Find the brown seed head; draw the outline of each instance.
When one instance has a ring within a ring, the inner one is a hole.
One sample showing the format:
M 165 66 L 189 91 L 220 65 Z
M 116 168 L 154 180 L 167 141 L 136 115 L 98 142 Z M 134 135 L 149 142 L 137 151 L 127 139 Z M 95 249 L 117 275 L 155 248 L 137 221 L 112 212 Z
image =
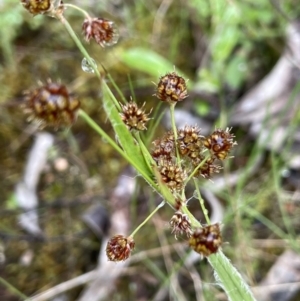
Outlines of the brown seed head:
M 122 109 L 122 113 L 120 113 L 121 118 L 128 128 L 130 130 L 135 130 L 142 131 L 147 129 L 145 124 L 151 119 L 147 117 L 151 112 L 147 114 L 146 112 L 145 114 L 144 108 L 145 102 L 141 108 L 139 108 L 135 102 L 132 101 L 124 105 L 121 104 Z
M 237 144 L 234 140 L 235 136 L 229 132 L 232 130 L 228 128 L 227 127 L 225 131 L 221 129 L 217 129 L 209 136 L 204 139 L 204 146 L 208 149 L 210 150 L 211 154 L 220 160 L 225 160 L 233 146 Z
M 127 238 L 122 235 L 115 235 L 109 240 L 107 244 L 106 251 L 107 256 L 110 261 L 123 261 L 127 259 L 130 255 L 131 251 L 134 249 L 135 243 L 132 237 L 127 237 Z
M 219 224 L 214 224 L 201 228 L 197 228 L 192 234 L 192 235 L 189 240 L 189 246 L 195 251 L 200 254 L 204 256 L 208 256 L 217 252 L 222 243 L 222 239 L 220 231 L 220 227 Z
M 157 90 L 156 95 L 160 100 L 165 101 L 172 103 L 175 103 L 184 99 L 188 96 L 187 93 L 186 82 L 184 78 L 177 75 L 176 72 L 172 72 L 165 75 L 161 77 L 157 86 Z
M 193 159 L 197 158 L 201 153 L 203 149 L 203 136 L 200 135 L 200 129 L 196 126 L 185 126 L 185 128 L 178 131 L 178 147 L 179 151 L 182 156 L 187 156 Z
M 101 18 L 90 18 L 85 20 L 82 26 L 82 28 L 86 41 L 90 42 L 88 41 L 93 38 L 101 47 L 111 46 L 117 43 L 119 38 L 119 33 L 117 28 L 114 22 Z
M 38 123 L 41 128 L 42 128 L 48 125 L 53 126 L 57 128 L 61 126 L 68 126 L 72 125 L 75 121 L 77 116 L 77 112 L 80 106 L 80 101 L 76 98 L 69 94 L 67 88 L 63 85 L 59 83 L 53 83 L 49 80 L 47 84 L 26 93 L 24 106 L 23 104 L 25 113 L 29 114 L 29 120 L 33 120 Z
M 162 180 L 169 188 L 172 192 L 177 192 L 181 191 L 184 187 L 184 182 L 187 176 L 185 170 L 184 170 L 175 163 L 173 163 L 173 161 L 162 159 L 161 159 L 157 162 L 158 166 L 158 170 L 161 175 L 162 179 Z
M 172 233 L 175 233 L 175 239 L 177 235 L 185 233 L 188 236 L 186 237 L 190 237 L 192 233 L 190 220 L 187 214 L 183 214 L 181 211 L 177 211 L 172 217 L 169 223 L 172 229 Z
M 45 14 L 53 16 L 60 14 L 62 14 L 64 9 L 63 6 L 63 2 L 60 0 L 21 0 L 21 2 L 25 9 L 27 9 L 30 13 L 34 15 L 41 14 Z

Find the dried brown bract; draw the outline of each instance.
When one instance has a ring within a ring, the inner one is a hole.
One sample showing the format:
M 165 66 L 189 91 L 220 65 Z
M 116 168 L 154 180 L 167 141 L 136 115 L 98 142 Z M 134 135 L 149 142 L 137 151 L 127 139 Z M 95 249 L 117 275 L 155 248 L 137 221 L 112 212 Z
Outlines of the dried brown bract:
M 192 233 L 191 227 L 191 223 L 187 214 L 183 214 L 181 211 L 177 211 L 172 217 L 169 223 L 172 229 L 172 233 L 175 233 L 175 239 L 177 235 L 185 233 L 188 236 L 186 237 L 190 237 Z
M 201 228 L 197 228 L 192 234 L 192 235 L 189 240 L 189 246 L 195 251 L 200 254 L 204 256 L 208 256 L 217 252 L 222 243 L 222 240 L 219 223 L 211 225 Z
M 157 86 L 157 90 L 156 95 L 160 100 L 172 103 L 175 103 L 184 100 L 188 95 L 187 96 L 187 91 L 186 82 L 184 78 L 179 76 L 176 72 L 172 72 L 165 75 L 161 77 Z
M 119 38 L 119 33 L 117 28 L 114 22 L 101 18 L 89 18 L 84 21 L 82 28 L 85 38 L 88 42 L 93 38 L 100 46 L 104 47 L 111 46 L 117 43 Z
M 122 235 L 115 235 L 109 240 L 107 244 L 106 251 L 107 256 L 110 261 L 123 261 L 127 259 L 130 255 L 132 250 L 134 249 L 135 243 L 132 237 L 125 237 Z
M 63 126 L 68 126 L 72 125 L 75 121 L 77 116 L 77 112 L 80 106 L 80 101 L 69 93 L 65 85 L 58 83 L 54 83 L 49 80 L 46 85 L 44 85 L 36 89 L 26 92 L 25 93 L 25 102 L 23 106 L 25 113 L 29 114 L 29 121 L 33 120 L 42 128 L 46 126 L 53 126 L 56 128 Z
M 124 105 L 121 104 L 122 111 L 120 114 L 122 121 L 125 123 L 129 130 L 135 130 L 142 131 L 147 129 L 146 125 L 149 120 L 148 115 L 152 112 L 148 113 L 145 113 L 144 108 L 145 102 L 141 108 L 137 107 L 139 106 L 134 102 L 132 101 Z
M 225 160 L 233 146 L 237 144 L 234 140 L 235 136 L 229 132 L 232 129 L 226 128 L 226 130 L 218 129 L 217 129 L 209 136 L 205 138 L 204 142 L 204 146 L 208 149 L 210 150 L 211 154 L 220 160 Z

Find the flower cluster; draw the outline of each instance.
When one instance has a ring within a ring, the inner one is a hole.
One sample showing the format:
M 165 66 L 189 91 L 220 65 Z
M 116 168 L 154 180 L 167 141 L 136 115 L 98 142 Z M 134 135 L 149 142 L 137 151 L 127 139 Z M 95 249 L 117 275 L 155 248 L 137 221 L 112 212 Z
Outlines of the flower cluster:
M 169 223 L 171 228 L 172 228 L 172 233 L 174 233 L 176 238 L 178 234 L 182 234 L 184 233 L 188 236 L 186 237 L 190 237 L 192 233 L 191 227 L 191 223 L 187 214 L 184 214 L 180 211 L 176 211 L 172 217 Z
M 96 42 L 96 43 L 103 47 L 111 46 L 115 45 L 118 41 L 119 37 L 119 32 L 117 27 L 113 21 L 105 19 L 100 17 L 96 18 L 93 18 L 86 14 L 86 17 L 82 25 L 82 30 L 86 41 L 88 42 L 93 38 Z M 20 0 L 24 8 L 28 10 L 31 14 L 35 15 L 40 14 L 45 14 L 57 18 L 61 17 L 64 11 L 66 6 L 64 5 L 62 0 Z
M 21 2 L 24 8 L 28 10 L 31 14 L 35 15 L 40 14 L 46 14 L 51 16 L 55 16 L 63 13 L 63 2 L 60 0 L 21 0 Z
M 186 171 L 179 166 L 175 161 L 160 159 L 157 164 L 159 173 L 160 173 L 162 181 L 166 184 L 169 189 L 176 194 L 176 192 L 179 193 L 184 187 L 185 182 L 187 175 L 186 176 Z
M 85 38 L 88 42 L 93 38 L 96 42 L 98 44 L 103 47 L 110 46 L 111 46 L 117 43 L 119 38 L 119 33 L 117 28 L 114 22 L 101 18 L 87 18 L 84 22 L 82 26 L 82 28 Z
M 212 158 L 218 158 L 216 159 L 222 160 L 226 159 L 232 147 L 237 144 L 234 140 L 234 135 L 230 133 L 230 131 L 232 129 L 226 128 L 226 130 L 217 129 L 209 136 L 205 138 L 204 142 L 204 146 L 208 149 L 209 149 L 212 156 Z
M 198 253 L 204 256 L 208 256 L 217 252 L 220 247 L 222 243 L 222 239 L 220 231 L 220 227 L 219 224 L 212 224 L 214 225 L 209 225 L 202 228 L 197 228 L 192 234 L 189 240 L 189 244 L 192 249 Z
M 115 235 L 109 240 L 107 244 L 106 251 L 107 256 L 110 261 L 123 261 L 127 259 L 130 255 L 131 251 L 135 248 L 135 243 L 132 237 L 125 237 L 122 235 Z
M 182 129 L 177 130 L 177 139 L 175 140 L 173 132 L 167 132 L 164 136 L 153 141 L 153 145 L 152 156 L 158 166 L 158 170 L 165 170 L 161 168 L 163 163 L 164 166 L 174 164 L 176 157 L 176 147 L 178 148 L 181 164 L 181 169 L 188 175 L 192 173 L 194 177 L 202 176 L 207 179 L 211 178 L 212 175 L 219 172 L 221 168 L 217 163 L 217 161 L 226 159 L 233 146 L 236 145 L 233 134 L 231 134 L 229 129 L 224 130 L 218 129 L 214 131 L 211 135 L 205 137 L 200 134 L 200 129 L 196 126 L 186 126 Z
M 186 82 L 184 78 L 179 76 L 176 72 L 172 72 L 165 75 L 161 77 L 157 86 L 156 97 L 163 101 L 165 101 L 171 103 L 175 103 L 183 100 L 188 96 L 187 93 Z
M 135 102 L 131 101 L 130 102 L 124 105 L 121 104 L 122 111 L 120 114 L 122 121 L 125 123 L 129 130 L 133 130 L 142 131 L 147 129 L 145 124 L 151 119 L 147 116 L 152 112 L 148 113 L 145 113 L 144 108 L 145 103 L 143 104 L 141 108 L 139 108 L 137 104 Z
M 69 93 L 64 85 L 48 81 L 47 85 L 42 85 L 38 88 L 24 93 L 26 94 L 23 105 L 25 113 L 29 114 L 29 121 L 34 120 L 42 128 L 48 125 L 56 128 L 64 126 L 71 126 L 75 121 L 77 116 L 77 112 L 80 106 L 80 102 Z M 83 23 L 82 28 L 84 36 L 87 41 L 94 39 L 101 47 L 111 46 L 117 43 L 119 36 L 118 30 L 114 22 L 101 18 L 91 18 L 86 12 L 86 18 Z M 63 20 L 63 13 L 68 4 L 65 5 L 62 0 L 19 0 L 24 8 L 34 15 L 41 14 L 45 14 Z M 135 129 L 142 130 L 146 129 L 145 124 L 148 120 L 147 116 L 142 109 L 139 109 L 132 104 L 123 107 L 123 115 L 124 121 L 130 129 Z M 134 114 L 128 118 L 128 113 Z
M 34 120 L 39 126 L 41 129 L 47 125 L 53 126 L 56 128 L 63 126 L 68 126 L 72 125 L 75 121 L 77 116 L 77 112 L 80 107 L 80 101 L 71 94 L 67 90 L 66 86 L 60 83 L 54 83 L 48 80 L 47 84 L 43 85 L 38 88 L 25 92 L 25 101 L 23 105 L 25 114 L 29 114 L 29 120 Z

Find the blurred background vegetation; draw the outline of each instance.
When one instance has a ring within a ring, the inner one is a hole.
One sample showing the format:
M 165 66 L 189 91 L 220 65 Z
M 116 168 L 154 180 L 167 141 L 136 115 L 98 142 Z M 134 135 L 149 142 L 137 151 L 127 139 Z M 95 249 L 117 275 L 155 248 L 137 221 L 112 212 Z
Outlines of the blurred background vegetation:
M 20 212 L 14 198 L 14 187 L 22 176 L 28 153 L 34 139 L 32 126 L 26 122 L 21 106 L 24 91 L 37 86 L 37 81 L 61 80 L 81 99 L 83 109 L 105 129 L 113 135 L 102 108 L 99 83 L 93 74 L 83 72 L 81 66 L 82 56 L 59 21 L 42 15 L 32 17 L 17 0 L 0 0 L 0 116 L 1 120 L 0 135 L 0 196 L 0 265 L 1 277 L 27 296 L 51 287 L 95 268 L 101 241 L 90 231 L 82 220 L 82 213 L 92 205 L 100 203 L 109 210 L 108 197 L 127 164 L 80 119 L 70 131 L 54 131 L 55 143 L 50 152 L 48 162 L 39 185 L 39 221 L 47 239 L 41 242 L 19 228 L 17 217 Z M 299 1 L 293 0 L 280 1 L 272 0 L 247 1 L 225 0 L 151 0 L 77 1 L 65 1 L 78 5 L 96 17 L 100 16 L 114 21 L 120 30 L 120 40 L 116 46 L 104 49 L 92 42 L 85 45 L 91 56 L 108 70 L 126 98 L 134 97 L 138 103 L 157 109 L 158 103 L 154 96 L 154 83 L 162 75 L 174 69 L 189 79 L 189 98 L 181 105 L 181 109 L 212 126 L 230 126 L 230 112 L 242 96 L 270 72 L 284 51 L 287 26 L 300 15 Z M 300 229 L 299 216 L 300 210 L 299 203 L 286 196 L 283 206 L 279 204 L 283 194 L 291 196 L 299 189 L 299 178 L 295 177 L 289 182 L 284 175 L 293 173 L 299 176 L 299 170 L 290 171 L 278 154 L 257 145 L 255 137 L 249 135 L 247 126 L 233 128 L 239 144 L 230 165 L 225 167 L 225 177 L 230 177 L 232 170 L 249 169 L 257 156 L 263 155 L 263 160 L 254 175 L 241 177 L 235 184 L 215 193 L 225 209 L 224 225 L 224 251 L 253 287 L 260 282 L 291 240 L 296 241 Z M 161 251 L 159 255 L 138 263 L 116 283 L 118 289 L 108 300 L 151 300 L 160 286 L 168 283 L 170 277 Z M 161 246 L 162 240 L 158 239 L 156 231 L 162 231 L 169 245 L 185 241 L 175 241 L 167 227 L 171 209 L 165 208 L 158 213 L 158 222 L 148 224 L 137 240 L 137 251 L 154 249 Z M 203 261 L 195 267 L 203 282 L 203 296 L 206 301 L 226 300 L 217 287 L 209 284 L 214 282 L 211 268 Z M 130 206 L 132 229 L 141 221 L 139 216 L 152 208 L 149 192 L 145 192 L 141 181 Z M 69 7 L 64 14 L 80 37 L 83 17 Z M 184 294 L 187 300 L 195 300 L 195 289 L 190 278 L 183 273 Z M 6 286 L 0 286 L 1 300 L 20 300 Z M 83 287 L 79 287 L 68 293 L 66 300 L 76 300 Z M 266 249 L 262 244 L 270 238 L 282 241 Z M 168 255 L 174 265 L 181 260 L 181 255 L 174 253 Z M 203 180 L 203 184 L 214 190 L 214 184 Z M 23 263 L 27 254 L 33 254 L 30 262 Z M 62 159 L 67 163 L 65 168 L 58 167 Z M 142 293 L 135 284 L 143 285 Z M 144 279 L 137 279 L 142 271 Z

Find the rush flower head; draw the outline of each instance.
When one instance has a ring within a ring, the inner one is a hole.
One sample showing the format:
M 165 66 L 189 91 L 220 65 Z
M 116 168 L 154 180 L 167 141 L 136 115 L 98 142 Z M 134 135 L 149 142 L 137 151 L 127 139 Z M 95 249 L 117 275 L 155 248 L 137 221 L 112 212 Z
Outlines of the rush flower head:
M 21 2 L 25 9 L 27 9 L 30 13 L 34 15 L 41 14 L 46 14 L 52 16 L 59 15 L 57 14 L 62 14 L 64 9 L 63 6 L 63 2 L 60 0 L 21 0 Z
M 211 154 L 220 160 L 225 160 L 233 146 L 237 144 L 234 140 L 235 136 L 229 132 L 232 129 L 226 128 L 226 130 L 218 129 L 217 129 L 209 136 L 204 139 L 204 146 L 208 149 L 210 150 Z
M 161 176 L 162 181 L 167 185 L 172 192 L 180 192 L 184 187 L 184 182 L 187 176 L 185 170 L 172 161 L 163 159 L 161 159 L 157 162 L 158 168 L 158 170 Z
M 201 129 L 196 126 L 185 126 L 184 129 L 180 129 L 178 132 L 178 148 L 181 155 L 190 157 L 192 159 L 197 158 L 202 151 L 203 149 L 203 136 L 200 135 L 200 130 Z
M 89 41 L 93 38 L 101 47 L 111 46 L 117 43 L 119 38 L 119 33 L 117 28 L 114 22 L 101 18 L 87 18 L 84 22 L 82 26 L 82 28 L 86 41 L 90 42 Z
M 120 113 L 121 117 L 121 118 L 128 128 L 130 130 L 135 130 L 142 131 L 147 129 L 146 126 L 147 122 L 151 119 L 147 117 L 151 112 L 147 114 L 146 112 L 145 114 L 144 107 L 145 103 L 143 104 L 141 108 L 139 108 L 135 102 L 132 101 L 124 105 L 121 104 L 122 112 Z
M 106 251 L 107 256 L 110 261 L 123 261 L 127 259 L 130 255 L 131 251 L 134 249 L 135 243 L 132 237 L 125 237 L 122 235 L 115 235 L 109 240 L 107 244 Z
M 185 233 L 188 236 L 186 237 L 190 237 L 192 233 L 191 227 L 191 223 L 187 214 L 183 214 L 181 211 L 177 211 L 172 217 L 169 223 L 172 229 L 172 233 L 175 233 L 175 239 L 177 235 Z
M 197 228 L 192 234 L 192 235 L 189 240 L 189 246 L 195 251 L 200 254 L 204 256 L 208 256 L 217 252 L 222 243 L 222 240 L 219 223 L 211 225 L 201 228 Z
M 184 100 L 188 95 L 187 96 L 187 91 L 186 82 L 184 78 L 179 76 L 176 72 L 172 72 L 165 75 L 161 77 L 157 86 L 156 96 L 161 100 L 166 102 L 175 103 Z
M 172 131 L 169 131 L 161 138 L 154 140 L 152 143 L 154 146 L 153 150 L 151 154 L 154 160 L 157 162 L 161 159 L 172 160 L 172 159 L 175 155 L 175 140 L 174 135 Z
M 43 85 L 36 89 L 29 91 L 25 92 L 25 102 L 23 106 L 25 113 L 29 114 L 29 121 L 33 120 L 38 123 L 41 128 L 42 128 L 48 125 L 53 126 L 57 128 L 61 126 L 68 126 L 72 125 L 75 121 L 77 116 L 77 112 L 80 106 L 80 101 L 69 93 L 65 85 L 58 83 L 54 83 L 48 80 L 47 84 Z

